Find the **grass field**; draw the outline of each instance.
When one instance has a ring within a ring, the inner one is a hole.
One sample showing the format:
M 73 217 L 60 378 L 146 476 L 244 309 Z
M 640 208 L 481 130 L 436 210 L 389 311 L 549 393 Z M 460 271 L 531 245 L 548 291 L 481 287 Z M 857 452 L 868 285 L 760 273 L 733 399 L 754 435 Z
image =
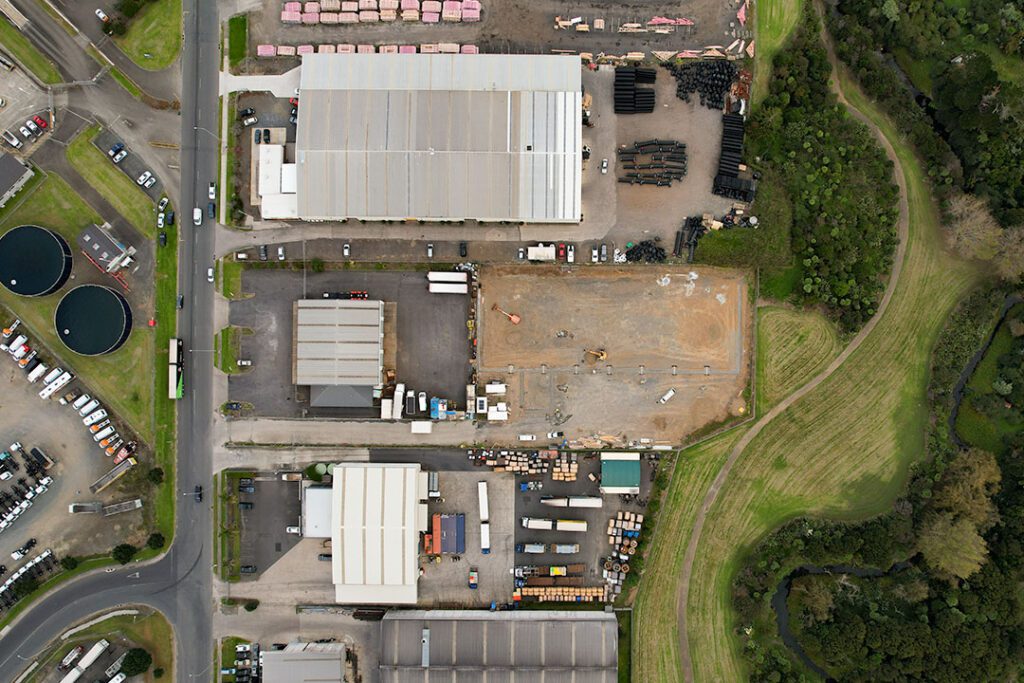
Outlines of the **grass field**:
M 239 637 L 226 637 L 221 640 L 221 645 L 219 654 L 220 658 L 220 666 L 230 668 L 235 660 L 236 645 L 249 644 L 250 641 Z M 225 675 L 223 676 L 217 676 L 216 679 L 227 683 L 231 683 L 236 680 L 234 675 Z
M 707 489 L 735 441 L 744 433 L 746 427 L 742 427 L 682 451 L 676 459 L 676 469 L 661 510 L 634 608 L 632 660 L 632 679 L 639 682 L 654 681 L 683 681 L 680 665 L 678 619 L 676 597 L 686 544 L 696 512 Z
M 114 353 L 92 357 L 74 355 L 59 341 L 53 328 L 53 314 L 65 290 L 49 296 L 31 299 L 19 298 L 5 289 L 0 289 L 0 302 L 18 316 L 32 333 L 44 342 L 49 351 L 63 367 L 70 368 L 147 441 L 153 438 L 152 411 L 153 404 L 152 383 L 153 370 L 152 333 L 148 328 L 135 327 L 125 344 Z M 0 232 L 22 224 L 37 224 L 60 233 L 73 245 L 82 226 L 89 222 L 102 222 L 97 214 L 56 174 L 51 174 L 33 188 L 32 194 L 14 199 L 15 208 L 0 217 Z
M 228 326 L 216 333 L 214 346 L 216 353 L 215 365 L 223 372 L 227 374 L 236 374 L 244 371 L 236 363 L 241 350 L 241 342 L 244 335 L 252 334 L 251 330 L 237 326 Z
M 242 14 L 230 18 L 228 22 L 228 46 L 229 66 L 233 68 L 243 61 L 246 57 L 248 36 L 247 32 L 248 24 L 248 14 Z
M 156 233 L 154 205 L 146 193 L 116 165 L 112 163 L 107 155 L 93 144 L 93 140 L 100 131 L 99 125 L 92 125 L 77 135 L 67 148 L 66 155 L 69 162 L 88 183 L 98 192 L 143 235 L 152 238 Z
M 800 17 L 803 0 L 774 0 L 766 3 L 758 3 L 755 10 L 756 37 L 754 75 L 752 105 L 759 103 L 767 93 L 767 89 L 770 78 L 772 59 L 775 54 L 785 42 Z
M 177 58 L 181 48 L 182 0 L 156 0 L 147 4 L 129 21 L 126 34 L 115 39 L 116 44 L 134 62 L 144 69 L 157 71 L 169 67 Z
M 41 81 L 46 84 L 58 84 L 63 80 L 55 65 L 22 35 L 20 31 L 4 17 L 0 17 L 0 45 L 36 76 Z
M 731 582 L 746 552 L 761 537 L 788 519 L 807 513 L 843 518 L 860 518 L 884 511 L 904 485 L 909 464 L 923 455 L 926 414 L 925 389 L 931 348 L 949 311 L 981 276 L 978 271 L 944 252 L 937 214 L 918 161 L 890 124 L 847 78 L 839 79 L 848 100 L 877 124 L 894 147 L 902 165 L 908 190 L 910 236 L 902 274 L 885 315 L 869 337 L 832 376 L 766 427 L 739 458 L 708 518 L 697 553 L 689 590 L 688 635 L 696 680 L 740 681 L 745 675 L 731 605 Z
M 176 333 L 177 259 L 177 225 L 163 228 L 167 235 L 167 246 L 156 248 L 155 317 L 156 321 L 154 354 L 156 358 L 154 416 L 155 439 L 153 443 L 157 464 L 165 471 L 165 483 L 159 487 L 156 501 L 158 529 L 170 543 L 174 535 L 174 513 L 176 499 L 174 495 L 176 442 L 175 417 L 176 402 L 168 399 L 167 358 L 168 342 Z
M 758 309 L 757 376 L 757 409 L 760 414 L 818 374 L 841 350 L 842 344 L 833 324 L 819 313 L 769 306 Z
M 247 295 L 243 292 L 242 285 L 242 278 L 243 264 L 230 257 L 226 257 L 221 260 L 219 274 L 219 289 L 224 297 L 230 300 L 239 300 L 251 297 L 251 294 Z

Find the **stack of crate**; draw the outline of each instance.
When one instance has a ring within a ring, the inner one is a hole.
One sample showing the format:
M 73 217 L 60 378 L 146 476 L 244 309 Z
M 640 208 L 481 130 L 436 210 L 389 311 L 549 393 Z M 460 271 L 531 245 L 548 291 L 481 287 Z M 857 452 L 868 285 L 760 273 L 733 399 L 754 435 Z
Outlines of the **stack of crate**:
M 644 518 L 643 514 L 624 511 L 620 511 L 608 522 L 607 533 L 609 544 L 613 546 L 613 551 L 604 563 L 602 574 L 608 586 L 609 593 L 613 596 L 620 594 L 626 577 L 630 570 L 629 564 L 632 558 L 636 554 Z
M 526 475 L 541 475 L 547 473 L 550 467 L 549 461 L 538 458 L 526 452 L 508 451 L 495 452 L 491 451 L 485 461 L 486 465 L 493 468 L 497 472 L 509 472 Z
M 578 470 L 577 455 L 574 453 L 563 452 L 558 454 L 553 463 L 552 470 L 552 479 L 555 481 L 561 481 L 574 482 L 577 478 Z
M 525 587 L 520 590 L 523 597 L 531 598 L 543 602 L 591 602 L 606 601 L 608 593 L 606 587 L 590 586 L 573 587 L 569 586 L 552 586 L 550 587 Z

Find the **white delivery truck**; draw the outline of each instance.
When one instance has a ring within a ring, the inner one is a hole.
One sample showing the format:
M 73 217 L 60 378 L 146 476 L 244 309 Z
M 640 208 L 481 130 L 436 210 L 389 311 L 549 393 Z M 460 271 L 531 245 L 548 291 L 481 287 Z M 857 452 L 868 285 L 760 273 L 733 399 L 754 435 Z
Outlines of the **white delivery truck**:
M 486 481 L 480 481 L 478 484 L 478 493 L 480 517 L 481 522 L 489 522 L 488 490 Z
M 554 527 L 554 520 L 543 518 L 539 518 L 521 517 L 521 523 L 524 528 L 538 530 L 552 530 Z
M 30 383 L 34 383 L 37 381 L 47 372 L 48 368 L 45 364 L 40 364 L 33 370 L 29 374 L 27 378 Z
M 490 542 L 489 523 L 483 522 L 481 525 L 481 554 L 489 554 L 490 550 Z
M 396 420 L 401 419 L 404 406 L 404 400 L 405 386 L 403 383 L 399 383 L 396 387 L 392 407 L 392 419 Z

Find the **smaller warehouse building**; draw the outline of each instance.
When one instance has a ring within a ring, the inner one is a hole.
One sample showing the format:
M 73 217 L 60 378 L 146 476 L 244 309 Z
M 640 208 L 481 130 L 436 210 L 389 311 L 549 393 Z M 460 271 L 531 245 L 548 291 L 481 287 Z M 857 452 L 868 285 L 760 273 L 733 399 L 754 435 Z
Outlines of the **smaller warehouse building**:
M 604 452 L 601 456 L 601 482 L 600 489 L 601 493 L 610 495 L 621 494 L 640 494 L 641 473 L 640 454 L 635 452 L 628 453 Z
M 381 384 L 384 359 L 384 305 L 382 301 L 324 299 L 296 301 L 293 308 L 294 347 L 293 362 L 293 384 L 310 387 L 310 406 L 318 408 L 365 408 L 373 406 L 373 388 Z
M 34 171 L 10 154 L 0 153 L 0 208 L 6 205 L 34 175 Z
M 109 224 L 103 226 L 89 225 L 78 235 L 78 243 L 81 250 L 98 268 L 107 273 L 113 273 L 133 263 L 132 257 L 136 252 L 134 247 L 124 245 L 114 237 L 108 228 Z
M 416 604 L 418 595 L 418 563 L 419 533 L 427 524 L 427 474 L 420 471 L 419 464 L 340 463 L 333 467 L 333 485 L 330 507 L 332 552 L 332 572 L 337 604 Z M 304 497 L 303 518 L 307 520 L 323 517 L 323 497 Z
M 383 683 L 471 680 L 476 681 L 574 681 L 590 683 L 612 683 L 617 681 L 618 645 L 617 619 L 612 613 L 585 611 L 528 611 L 437 610 L 433 611 L 389 611 L 382 620 L 378 679 Z
M 343 643 L 290 643 L 282 650 L 265 650 L 261 652 L 263 681 L 267 683 L 341 683 L 345 682 L 346 649 Z

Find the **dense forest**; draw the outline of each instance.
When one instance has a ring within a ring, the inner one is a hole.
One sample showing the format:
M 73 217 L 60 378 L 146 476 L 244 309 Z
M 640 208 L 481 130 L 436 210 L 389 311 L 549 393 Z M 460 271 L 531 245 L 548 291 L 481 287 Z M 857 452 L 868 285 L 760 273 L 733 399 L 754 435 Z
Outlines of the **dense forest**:
M 819 39 L 816 17 L 808 10 L 789 47 L 775 57 L 769 93 L 749 124 L 749 154 L 759 157 L 769 178 L 777 178 L 791 205 L 791 249 L 801 271 L 800 292 L 807 300 L 824 303 L 845 330 L 855 330 L 871 317 L 884 288 L 884 277 L 890 269 L 896 240 L 897 189 L 892 182 L 892 166 L 865 126 L 851 118 L 829 90 L 830 65 Z
M 993 261 L 1000 276 L 1016 281 L 1024 267 L 1024 79 L 1024 4 L 1019 0 L 1004 2 L 989 0 L 967 3 L 942 0 L 840 0 L 828 23 L 839 55 L 869 94 L 879 101 L 926 161 L 929 175 L 945 200 L 957 200 L 960 191 L 983 199 L 985 211 L 972 210 L 969 221 L 950 215 L 950 241 L 966 257 Z

